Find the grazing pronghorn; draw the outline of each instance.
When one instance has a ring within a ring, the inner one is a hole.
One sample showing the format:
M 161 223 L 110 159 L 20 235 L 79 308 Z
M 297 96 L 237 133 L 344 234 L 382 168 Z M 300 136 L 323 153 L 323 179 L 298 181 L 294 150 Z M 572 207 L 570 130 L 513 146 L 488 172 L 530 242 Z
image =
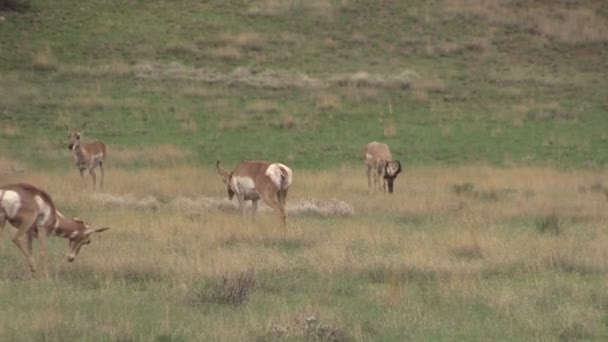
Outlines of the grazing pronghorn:
M 48 278 L 48 262 L 46 254 L 46 243 L 48 235 L 53 235 L 69 239 L 69 251 L 67 255 L 67 260 L 72 263 L 83 245 L 90 243 L 90 236 L 94 233 L 102 232 L 109 229 L 108 227 L 93 229 L 85 222 L 79 219 L 65 217 L 57 210 L 51 197 L 44 191 L 26 183 L 18 183 L 0 187 L 0 236 L 7 220 L 18 230 L 12 235 L 12 240 L 23 254 L 27 261 L 32 275 L 37 271 L 32 251 L 32 241 L 35 236 L 40 240 L 40 256 L 42 260 L 44 275 Z M 27 238 L 24 245 L 23 237 Z
M 372 190 L 372 170 L 373 168 L 374 189 L 378 188 L 381 181 L 382 183 L 382 188 L 386 193 L 386 188 L 388 184 L 388 192 L 393 194 L 393 188 L 395 179 L 401 171 L 401 163 L 397 160 L 392 160 L 392 156 L 389 148 L 387 144 L 376 142 L 371 142 L 365 146 L 365 161 L 367 168 L 368 185 L 370 193 Z
M 288 167 L 280 163 L 275 163 L 268 161 L 242 161 L 232 172 L 228 173 L 220 168 L 220 161 L 218 160 L 216 164 L 217 171 L 223 178 L 225 184 L 229 199 L 231 199 L 236 195 L 242 215 L 245 213 L 244 202 L 248 200 L 252 201 L 252 217 L 254 221 L 259 198 L 263 199 L 265 203 L 280 213 L 281 222 L 284 227 L 286 226 L 286 216 L 285 207 L 288 189 L 292 182 L 293 176 L 292 170 Z
M 74 154 L 75 163 L 78 168 L 85 187 L 86 187 L 86 182 L 84 172 L 88 170 L 93 182 L 93 189 L 95 189 L 96 183 L 96 175 L 94 169 L 98 166 L 101 173 L 100 188 L 103 189 L 104 175 L 103 163 L 104 163 L 107 153 L 106 146 L 103 142 L 97 140 L 84 143 L 81 142 L 81 133 L 79 132 L 70 130 L 66 123 L 65 127 L 68 131 L 68 138 L 69 140 L 68 147 Z M 86 122 L 83 127 L 83 130 L 86 126 Z

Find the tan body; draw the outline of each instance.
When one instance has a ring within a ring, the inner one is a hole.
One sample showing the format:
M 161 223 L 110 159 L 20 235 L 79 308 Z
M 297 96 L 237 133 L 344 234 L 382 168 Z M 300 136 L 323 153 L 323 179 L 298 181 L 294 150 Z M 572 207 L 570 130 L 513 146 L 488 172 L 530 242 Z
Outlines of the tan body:
M 389 193 L 393 193 L 393 183 L 397 176 L 401 171 L 401 166 L 399 161 L 394 161 L 388 145 L 383 143 L 375 142 L 371 142 L 365 146 L 365 163 L 367 167 L 368 187 L 370 192 L 379 188 L 381 183 L 383 191 L 386 192 L 388 186 Z M 372 177 L 373 179 L 373 189 L 372 186 Z
M 218 160 L 216 166 L 218 172 L 223 178 L 229 198 L 236 196 L 243 216 L 244 216 L 244 203 L 249 199 L 252 203 L 252 217 L 255 221 L 255 216 L 259 199 L 262 199 L 268 205 L 279 212 L 282 225 L 286 227 L 286 216 L 285 207 L 288 189 L 292 182 L 293 178 L 293 174 L 291 169 L 283 164 L 266 161 L 242 161 L 230 174 L 219 167 L 220 162 Z
M 107 155 L 107 149 L 105 144 L 100 141 L 81 142 L 81 132 L 70 131 L 68 135 L 69 142 L 68 147 L 74 154 L 74 160 L 86 188 L 86 181 L 84 175 L 85 171 L 89 173 L 92 179 L 94 190 L 96 186 L 96 177 L 95 168 L 99 167 L 101 175 L 100 186 L 103 190 L 104 178 L 104 162 Z
M 110 228 L 91 229 L 84 221 L 74 218 L 66 218 L 57 210 L 51 197 L 44 191 L 32 185 L 25 183 L 18 183 L 0 187 L 0 237 L 7 220 L 18 230 L 12 235 L 12 240 L 27 260 L 31 274 L 36 273 L 36 267 L 32 251 L 32 242 L 34 237 L 38 237 L 40 244 L 40 255 L 43 265 L 44 274 L 48 277 L 48 262 L 46 254 L 46 242 L 49 235 L 69 238 L 69 251 L 67 258 L 70 262 L 74 260 L 83 245 L 90 243 L 90 235 L 97 232 L 105 231 Z M 23 238 L 27 239 L 24 244 Z

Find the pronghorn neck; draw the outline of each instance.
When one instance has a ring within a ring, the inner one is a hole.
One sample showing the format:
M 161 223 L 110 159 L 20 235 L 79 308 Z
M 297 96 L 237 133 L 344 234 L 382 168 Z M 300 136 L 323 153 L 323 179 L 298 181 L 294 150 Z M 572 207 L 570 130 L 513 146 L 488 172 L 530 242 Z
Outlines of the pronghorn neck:
M 86 152 L 82 147 L 80 143 L 81 142 L 76 142 L 73 147 L 72 149 L 75 154 L 79 157 L 85 158 Z
M 88 152 L 82 147 L 80 143 L 77 143 L 73 148 L 73 152 L 75 157 L 75 161 L 78 166 L 82 167 L 88 163 L 89 157 L 90 157 Z
M 67 218 L 57 211 L 57 220 L 55 226 L 52 231 L 52 234 L 59 237 L 69 238 L 73 238 L 87 230 L 83 223 L 70 218 Z

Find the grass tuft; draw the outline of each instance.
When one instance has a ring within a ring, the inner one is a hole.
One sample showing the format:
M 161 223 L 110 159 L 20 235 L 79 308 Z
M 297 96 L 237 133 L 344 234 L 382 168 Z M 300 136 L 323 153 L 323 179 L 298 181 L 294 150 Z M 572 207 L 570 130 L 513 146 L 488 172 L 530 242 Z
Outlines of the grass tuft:
M 250 295 L 254 288 L 256 281 L 256 274 L 254 269 L 250 268 L 245 271 L 224 274 L 220 279 L 204 282 L 202 286 L 198 289 L 194 303 L 200 304 L 207 303 L 216 303 L 237 306 L 244 304 L 249 299 Z
M 561 234 L 564 230 L 564 224 L 566 220 L 564 217 L 564 219 L 560 218 L 558 214 L 555 211 L 550 214 L 542 218 L 539 218 L 536 222 L 536 227 L 539 232 L 544 233 L 548 233 L 552 234 L 556 236 Z

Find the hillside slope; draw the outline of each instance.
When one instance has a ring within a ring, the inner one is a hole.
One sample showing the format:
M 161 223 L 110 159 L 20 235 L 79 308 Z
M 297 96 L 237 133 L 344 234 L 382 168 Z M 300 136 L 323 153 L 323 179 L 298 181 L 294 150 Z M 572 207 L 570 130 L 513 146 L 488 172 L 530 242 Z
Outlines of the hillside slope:
M 0 122 L 1 149 L 16 159 L 48 166 L 63 165 L 66 158 L 64 124 L 77 127 L 87 122 L 86 136 L 107 140 L 119 165 L 163 164 L 183 160 L 210 163 L 216 159 L 270 158 L 284 160 L 300 167 L 324 167 L 359 162 L 361 148 L 364 143 L 377 139 L 391 144 L 395 155 L 411 164 L 484 162 L 502 165 L 522 164 L 603 165 L 608 159 L 603 151 L 608 150 L 608 80 L 608 4 L 604 1 L 523 1 L 475 0 L 438 1 L 272 0 L 246 1 L 65 1 L 31 1 L 25 10 L 0 12 Z

